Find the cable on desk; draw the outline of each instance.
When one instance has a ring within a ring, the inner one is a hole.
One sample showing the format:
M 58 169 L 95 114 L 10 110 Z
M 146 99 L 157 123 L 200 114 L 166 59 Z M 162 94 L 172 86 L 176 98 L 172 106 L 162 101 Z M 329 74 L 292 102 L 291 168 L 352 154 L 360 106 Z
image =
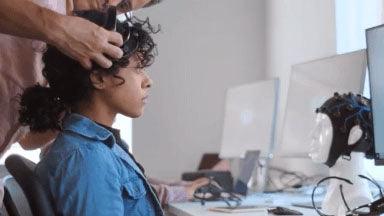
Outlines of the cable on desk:
M 329 215 L 322 212 L 315 204 L 314 197 L 316 190 L 320 185 L 322 183 L 331 179 L 335 179 L 346 182 L 347 183 L 353 185 L 353 184 L 350 180 L 343 178 L 335 176 L 328 176 L 330 177 L 326 177 L 320 180 L 313 189 L 311 197 L 312 205 L 316 212 L 321 216 L 332 216 L 334 215 Z

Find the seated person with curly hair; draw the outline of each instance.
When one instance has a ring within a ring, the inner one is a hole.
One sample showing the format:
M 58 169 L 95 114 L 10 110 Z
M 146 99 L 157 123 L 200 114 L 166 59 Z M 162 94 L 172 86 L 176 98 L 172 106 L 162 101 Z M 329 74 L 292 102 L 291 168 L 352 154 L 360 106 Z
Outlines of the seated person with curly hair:
M 113 60 L 113 66 L 108 69 L 98 67 L 88 70 L 53 47 L 49 47 L 42 58 L 45 64 L 43 74 L 50 86 L 44 87 L 39 85 L 26 89 L 21 98 L 20 123 L 30 126 L 32 131 L 41 132 L 51 130 L 60 130 L 59 134 L 44 157 L 38 165 L 35 172 L 54 202 L 55 208 L 58 215 L 149 215 L 164 215 L 160 203 L 143 172 L 142 168 L 129 152 L 126 145 L 120 138 L 118 130 L 111 128 L 113 121 L 118 113 L 134 118 L 142 115 L 147 96 L 152 83 L 144 69 L 153 62 L 155 45 L 150 35 L 153 31 L 148 21 L 140 21 L 134 18 L 130 19 L 123 23 L 116 22 L 116 15 L 106 15 L 99 12 L 93 11 L 79 14 L 84 17 L 107 29 L 115 29 L 126 38 L 122 47 L 124 54 L 122 58 Z

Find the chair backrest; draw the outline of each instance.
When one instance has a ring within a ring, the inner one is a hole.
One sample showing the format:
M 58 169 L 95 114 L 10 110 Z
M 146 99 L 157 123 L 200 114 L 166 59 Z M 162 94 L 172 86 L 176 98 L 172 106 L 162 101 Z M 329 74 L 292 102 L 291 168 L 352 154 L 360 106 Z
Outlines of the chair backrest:
M 32 213 L 26 197 L 23 191 L 19 185 L 16 181 L 12 176 L 9 175 L 3 178 L 4 190 L 4 198 L 3 203 L 5 207 L 8 214 L 8 215 L 13 216 L 32 216 Z
M 10 155 L 5 161 L 5 165 L 7 169 L 21 187 L 27 199 L 32 212 L 34 216 L 50 216 L 55 215 L 54 206 L 51 198 L 49 194 L 45 190 L 34 173 L 34 171 L 36 164 L 29 160 L 21 156 L 17 155 Z
M 221 160 L 218 153 L 204 153 L 202 157 L 199 164 L 198 169 L 199 170 L 211 169 L 214 166 Z

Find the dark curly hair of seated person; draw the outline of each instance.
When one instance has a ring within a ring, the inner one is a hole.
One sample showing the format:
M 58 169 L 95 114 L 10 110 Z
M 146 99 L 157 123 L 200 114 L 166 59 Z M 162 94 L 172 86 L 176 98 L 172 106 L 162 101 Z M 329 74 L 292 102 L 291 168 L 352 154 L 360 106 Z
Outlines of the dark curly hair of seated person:
M 112 59 L 113 64 L 110 68 L 105 69 L 95 65 L 89 70 L 84 68 L 76 61 L 66 56 L 54 47 L 49 46 L 43 56 L 44 67 L 43 74 L 49 85 L 46 87 L 38 84 L 25 90 L 20 99 L 19 122 L 25 126 L 29 126 L 31 131 L 38 132 L 43 132 L 52 129 L 56 129 L 61 130 L 62 126 L 61 120 L 66 113 L 70 112 L 80 102 L 87 100 L 91 95 L 94 88 L 90 79 L 90 73 L 99 73 L 105 75 L 109 75 L 121 80 L 122 85 L 125 81 L 123 78 L 118 76 L 119 69 L 128 66 L 130 57 L 136 55 L 140 60 L 139 67 L 146 67 L 152 65 L 156 51 L 156 46 L 150 34 L 157 33 L 152 27 L 147 19 L 143 21 L 136 18 L 137 17 L 129 18 L 123 22 L 119 22 L 114 16 L 116 31 L 123 35 L 124 45 L 121 47 L 124 53 L 122 58 L 118 59 Z M 102 23 L 99 25 L 104 27 Z

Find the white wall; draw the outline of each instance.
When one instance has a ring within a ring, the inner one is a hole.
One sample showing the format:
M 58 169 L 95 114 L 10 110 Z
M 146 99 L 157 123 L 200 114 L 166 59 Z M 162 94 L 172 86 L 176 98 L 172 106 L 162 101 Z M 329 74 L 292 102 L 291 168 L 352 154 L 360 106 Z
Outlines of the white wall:
M 224 111 L 225 90 L 229 87 L 265 78 L 265 0 L 166 0 L 159 6 L 141 11 L 141 15 L 148 15 L 154 23 L 162 24 L 162 32 L 156 36 L 159 52 L 156 62 L 149 71 L 154 83 L 149 103 L 143 117 L 133 121 L 133 153 L 146 169 L 149 175 L 166 179 L 177 179 L 183 171 L 196 169 L 201 156 L 205 152 L 219 152 L 221 141 L 222 127 Z
M 384 0 L 335 0 L 336 9 L 337 43 L 337 52 L 342 53 L 349 52 L 361 49 L 365 49 L 366 47 L 365 29 L 382 24 L 383 22 L 383 11 Z
M 267 61 L 266 66 L 267 77 L 278 77 L 281 79 L 280 98 L 280 105 L 277 126 L 277 149 L 281 142 L 283 122 L 283 116 L 285 111 L 286 99 L 288 91 L 290 74 L 292 65 L 336 54 L 336 40 L 335 17 L 335 4 L 333 0 L 268 0 L 266 5 L 267 11 L 266 26 L 267 50 L 266 57 Z M 277 165 L 285 164 L 285 168 L 294 169 L 305 169 L 304 164 L 310 164 L 310 159 L 299 160 L 291 160 L 283 161 L 280 157 L 276 162 Z M 313 169 L 313 164 L 311 164 L 309 169 Z

